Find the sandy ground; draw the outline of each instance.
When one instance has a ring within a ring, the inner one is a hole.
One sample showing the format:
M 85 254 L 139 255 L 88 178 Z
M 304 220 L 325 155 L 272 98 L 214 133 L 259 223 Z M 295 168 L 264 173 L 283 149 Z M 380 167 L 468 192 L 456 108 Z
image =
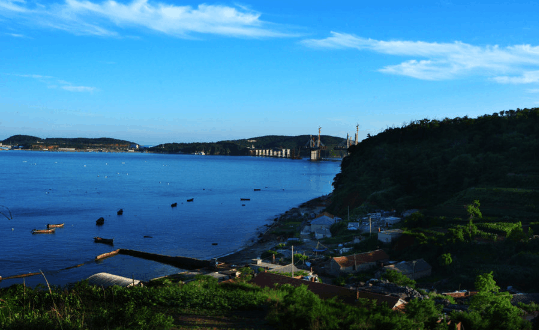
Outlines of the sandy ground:
M 253 259 L 260 257 L 262 253 L 272 248 L 283 241 L 278 240 L 278 237 L 270 233 L 273 227 L 269 227 L 267 231 L 254 243 L 232 254 L 218 258 L 218 262 L 223 262 L 229 264 L 234 264 L 239 266 L 251 263 Z M 313 211 L 330 198 L 327 196 L 322 196 L 304 203 L 298 207 L 307 212 Z M 316 245 L 316 241 L 312 241 L 305 244 L 300 247 L 303 251 L 308 249 L 312 251 L 313 246 L 311 247 L 312 244 Z M 292 211 L 299 208 L 295 207 L 288 211 Z M 274 225 L 278 224 L 277 220 Z M 280 219 L 282 215 L 278 217 Z

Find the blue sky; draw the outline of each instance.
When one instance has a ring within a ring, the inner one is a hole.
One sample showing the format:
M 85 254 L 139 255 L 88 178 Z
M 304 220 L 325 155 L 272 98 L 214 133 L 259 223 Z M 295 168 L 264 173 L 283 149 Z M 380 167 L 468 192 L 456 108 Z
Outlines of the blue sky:
M 360 139 L 392 126 L 400 126 L 413 120 L 465 116 L 473 117 L 509 109 L 539 107 L 539 4 L 529 1 L 518 2 L 394 1 L 365 2 L 359 1 L 310 2 L 302 1 L 211 2 L 138 0 L 132 1 L 66 0 L 62 1 L 0 0 L 0 140 L 18 133 L 43 137 L 112 137 L 147 144 L 174 142 L 206 142 L 269 135 L 316 134 L 320 125 L 324 134 L 345 137 L 347 133 L 354 134 L 359 123 Z

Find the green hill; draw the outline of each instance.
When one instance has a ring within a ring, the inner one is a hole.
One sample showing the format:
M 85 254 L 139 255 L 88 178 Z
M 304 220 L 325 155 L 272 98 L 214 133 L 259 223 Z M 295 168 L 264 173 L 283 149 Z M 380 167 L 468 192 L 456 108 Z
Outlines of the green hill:
M 163 144 L 150 148 L 148 151 L 162 153 L 192 153 L 204 151 L 208 155 L 249 155 L 250 149 L 248 148 L 266 149 L 281 148 L 295 150 L 296 154 L 300 152 L 303 157 L 309 157 L 308 150 L 304 147 L 310 139 L 310 135 L 290 136 L 286 136 L 268 135 L 270 136 L 255 137 L 247 139 L 230 140 L 206 143 L 171 143 Z M 337 137 L 322 135 L 321 140 L 326 147 L 324 157 L 342 157 L 345 151 L 334 148 L 345 143 L 345 139 Z
M 343 214 L 349 206 L 351 210 L 361 205 L 370 208 L 403 210 L 413 208 L 422 208 L 441 215 L 455 214 L 465 215 L 463 205 L 477 199 L 481 200 L 485 215 L 500 215 L 539 216 L 538 198 L 539 178 L 539 108 L 504 111 L 472 119 L 467 117 L 438 120 L 425 119 L 412 122 L 401 127 L 392 127 L 375 136 L 370 136 L 357 145 L 350 148 L 351 154 L 343 160 L 340 173 L 334 179 L 335 192 L 331 208 L 333 212 Z
M 56 148 L 71 148 L 82 149 L 102 147 L 108 148 L 111 147 L 115 148 L 118 147 L 128 147 L 135 142 L 110 138 L 47 138 L 43 139 L 38 137 L 26 135 L 15 135 L 1 141 L 4 144 L 18 146 L 22 146 L 23 149 L 33 149 L 37 148 L 41 149 L 42 147 L 53 146 Z

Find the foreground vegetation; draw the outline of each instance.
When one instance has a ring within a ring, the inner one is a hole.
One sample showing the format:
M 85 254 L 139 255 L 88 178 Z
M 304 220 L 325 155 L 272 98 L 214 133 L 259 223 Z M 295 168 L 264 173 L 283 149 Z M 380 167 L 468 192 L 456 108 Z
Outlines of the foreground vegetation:
M 203 276 L 190 283 L 176 282 L 165 279 L 145 287 L 123 288 L 116 286 L 105 289 L 82 282 L 63 288 L 40 287 L 33 289 L 18 284 L 0 291 L 0 328 L 5 329 L 179 329 L 189 328 L 204 329 L 209 328 L 300 329 L 452 329 L 455 322 L 463 322 L 466 329 L 532 329 L 532 324 L 520 318 L 521 310 L 510 305 L 508 295 L 500 294 L 491 274 L 485 274 L 477 277 L 476 286 L 480 293 L 471 301 L 469 313 L 451 313 L 452 322 L 450 326 L 441 312 L 443 306 L 436 304 L 434 299 L 413 300 L 407 305 L 406 313 L 397 312 L 368 300 L 360 300 L 355 306 L 347 305 L 335 300 L 322 300 L 303 286 L 296 288 L 286 285 L 273 289 L 262 289 L 241 281 L 219 285 L 215 279 Z

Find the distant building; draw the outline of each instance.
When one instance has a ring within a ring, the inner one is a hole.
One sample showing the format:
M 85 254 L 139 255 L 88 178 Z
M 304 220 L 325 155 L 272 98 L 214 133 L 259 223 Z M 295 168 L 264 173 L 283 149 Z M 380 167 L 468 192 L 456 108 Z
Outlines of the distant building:
M 285 273 L 292 273 L 293 270 L 296 273 L 302 270 L 298 268 L 291 264 L 287 265 L 283 265 L 264 262 L 260 259 L 253 259 L 253 262 L 248 266 L 256 272 L 259 272 L 259 269 L 262 268 L 266 271 L 270 272 Z
M 420 259 L 412 261 L 405 261 L 390 265 L 384 267 L 384 271 L 391 269 L 395 270 L 405 275 L 413 280 L 431 275 L 432 267 L 423 259 Z
M 391 243 L 403 234 L 403 230 L 401 229 L 390 229 L 392 230 L 387 230 L 379 232 L 378 235 L 378 240 L 385 243 Z
M 316 239 L 320 239 L 328 237 L 332 237 L 331 233 L 329 229 L 330 228 L 321 228 L 315 230 L 314 233 Z
M 386 217 L 381 219 L 384 224 L 393 225 L 401 221 L 401 218 L 397 217 L 391 216 L 390 217 Z
M 324 216 L 319 217 L 311 221 L 311 232 L 316 232 L 316 230 L 323 229 L 329 229 L 329 227 L 335 223 L 335 220 L 329 217 L 324 215 Z
M 330 260 L 328 273 L 329 272 L 336 276 L 340 275 L 342 273 L 348 273 L 361 271 L 365 271 L 377 266 L 379 264 L 385 263 L 389 261 L 389 257 L 386 252 L 380 249 L 380 250 L 340 257 L 335 257 Z

